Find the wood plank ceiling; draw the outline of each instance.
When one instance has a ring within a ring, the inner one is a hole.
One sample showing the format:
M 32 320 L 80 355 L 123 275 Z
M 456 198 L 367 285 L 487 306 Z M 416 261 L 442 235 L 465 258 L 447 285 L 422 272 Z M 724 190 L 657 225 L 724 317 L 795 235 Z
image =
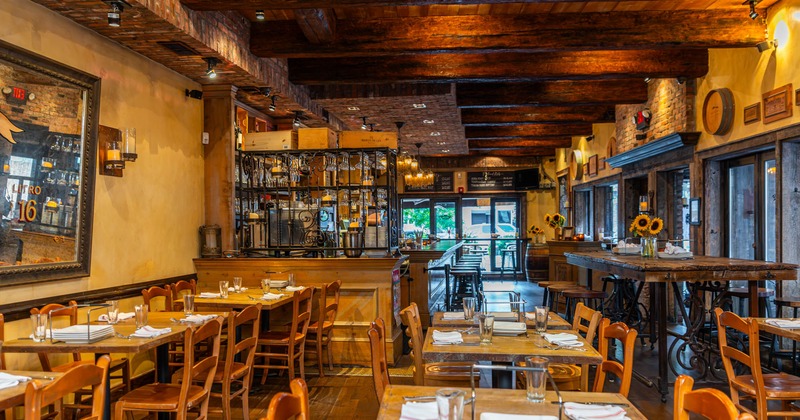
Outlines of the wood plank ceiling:
M 764 22 L 748 18 L 749 7 L 740 0 L 531 0 L 523 3 L 504 0 L 397 0 L 179 0 L 190 13 L 237 13 L 249 23 L 249 52 L 254 56 L 287 61 L 289 83 L 306 87 L 310 99 L 352 129 L 358 129 L 365 120 L 375 130 L 396 130 L 394 122 L 403 121 L 400 146 L 414 151 L 413 143 L 422 142 L 422 154 L 434 156 L 464 155 L 529 156 L 553 155 L 556 147 L 569 147 L 571 137 L 591 134 L 591 123 L 614 122 L 614 105 L 643 103 L 647 98 L 646 78 L 698 78 L 708 72 L 708 48 L 751 48 L 764 39 Z M 756 1 L 761 13 L 777 0 Z M 266 111 L 267 101 L 253 99 L 253 105 Z M 34 0 L 42 4 L 78 1 Z

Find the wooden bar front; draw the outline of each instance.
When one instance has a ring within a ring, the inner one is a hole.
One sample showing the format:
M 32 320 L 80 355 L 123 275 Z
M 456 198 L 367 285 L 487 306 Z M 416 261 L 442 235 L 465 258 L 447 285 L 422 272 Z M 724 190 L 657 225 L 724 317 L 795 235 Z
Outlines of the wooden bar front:
M 194 259 L 199 291 L 216 291 L 220 280 L 232 281 L 233 277 L 242 277 L 244 287 L 260 289 L 260 281 L 269 271 L 272 279 L 286 279 L 288 272 L 294 273 L 296 285 L 317 286 L 340 279 L 342 283 L 340 303 L 334 326 L 331 345 L 334 363 L 370 366 L 370 351 L 367 331 L 371 322 L 379 316 L 385 320 L 387 329 L 386 336 L 387 358 L 392 365 L 402 354 L 402 333 L 399 327 L 400 294 L 399 267 L 406 257 L 398 258 L 333 258 L 329 259 L 299 258 L 222 258 Z M 271 326 L 280 325 L 281 320 L 288 319 L 287 311 L 291 311 L 291 305 L 285 305 L 270 313 Z M 393 282 L 393 270 L 399 270 Z M 315 294 L 314 303 L 316 311 L 317 298 Z
M 432 314 L 438 310 L 445 310 L 441 308 L 431 307 L 440 302 L 444 303 L 445 287 L 444 271 L 429 270 L 443 267 L 447 264 L 453 265 L 463 242 L 452 240 L 442 240 L 419 249 L 401 251 L 409 256 L 409 281 L 402 284 L 402 306 L 406 306 L 411 302 L 417 303 L 423 328 L 430 327 Z

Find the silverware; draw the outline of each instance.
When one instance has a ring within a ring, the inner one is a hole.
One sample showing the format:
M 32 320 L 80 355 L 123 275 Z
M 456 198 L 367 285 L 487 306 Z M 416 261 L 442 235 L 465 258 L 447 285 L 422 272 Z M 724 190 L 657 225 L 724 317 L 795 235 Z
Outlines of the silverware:
M 403 398 L 405 402 L 431 402 L 436 401 L 436 396 L 407 396 Z M 471 404 L 472 402 L 472 398 L 465 398 L 464 400 L 464 404 Z
M 124 335 L 120 333 L 115 333 L 115 336 L 119 338 L 126 339 L 131 339 L 132 337 L 132 335 Z
M 565 404 L 569 402 L 570 403 L 586 405 L 608 406 L 625 407 L 630 407 L 630 405 L 626 403 L 604 403 L 600 402 L 596 403 L 590 402 L 580 402 L 568 401 L 564 401 Z M 557 401 L 551 401 L 552 404 L 559 404 L 559 402 Z
M 432 342 L 432 345 L 437 346 L 448 346 L 452 345 L 463 346 L 479 346 L 480 344 L 481 343 L 473 342 L 452 343 L 442 343 Z

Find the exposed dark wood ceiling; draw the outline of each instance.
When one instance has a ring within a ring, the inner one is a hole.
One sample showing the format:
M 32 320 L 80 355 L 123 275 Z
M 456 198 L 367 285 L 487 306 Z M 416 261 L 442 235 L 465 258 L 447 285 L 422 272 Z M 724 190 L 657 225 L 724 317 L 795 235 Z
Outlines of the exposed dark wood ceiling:
M 537 156 L 553 154 L 555 148 L 568 146 L 571 137 L 591 134 L 591 123 L 614 122 L 614 105 L 643 103 L 647 98 L 646 78 L 696 78 L 708 72 L 708 48 L 750 48 L 765 38 L 762 21 L 748 19 L 748 7 L 739 0 L 533 0 L 525 2 L 502 0 L 421 0 L 399 1 L 377 0 L 167 0 L 182 3 L 186 19 L 198 20 L 206 13 L 221 13 L 243 31 L 234 42 L 249 40 L 249 45 L 237 45 L 254 56 L 277 61 L 288 68 L 288 85 L 302 87 L 297 91 L 350 129 L 359 129 L 365 115 L 376 130 L 396 130 L 395 121 L 406 122 L 401 132 L 401 146 L 413 150 L 412 143 L 423 142 L 423 154 L 440 156 L 466 154 L 505 156 Z M 132 36 L 112 33 L 68 9 L 78 7 L 84 0 L 36 0 L 181 72 L 179 67 L 151 55 L 148 50 L 135 44 Z M 265 111 L 269 101 L 255 95 L 244 95 L 251 105 Z M 305 105 L 313 123 L 323 116 Z M 777 0 L 762 0 L 758 6 L 762 12 Z M 260 84 L 236 75 L 225 82 L 244 79 L 253 87 Z M 207 85 L 193 70 L 184 74 Z M 263 11 L 265 20 L 256 19 L 256 10 Z M 235 62 L 234 71 L 249 70 Z M 203 38 L 192 32 L 186 38 Z

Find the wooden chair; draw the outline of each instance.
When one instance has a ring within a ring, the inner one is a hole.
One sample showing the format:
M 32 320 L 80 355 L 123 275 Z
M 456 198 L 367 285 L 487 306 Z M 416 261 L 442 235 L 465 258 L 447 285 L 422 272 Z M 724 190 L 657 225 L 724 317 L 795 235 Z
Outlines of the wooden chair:
M 693 390 L 694 379 L 687 375 L 681 375 L 676 378 L 674 389 L 674 405 L 673 418 L 676 420 L 690 420 L 690 414 L 697 414 L 705 417 L 711 420 L 750 420 L 755 418 L 748 413 L 739 413 L 739 411 L 728 396 L 720 390 L 708 388 Z
M 261 364 L 254 362 L 253 368 L 265 370 L 262 376 L 262 384 L 266 382 L 269 369 L 277 369 L 288 370 L 290 379 L 295 378 L 295 363 L 299 363 L 300 377 L 304 380 L 304 350 L 308 327 L 311 317 L 312 306 L 313 288 L 307 287 L 301 291 L 294 292 L 292 306 L 292 322 L 288 331 L 269 331 L 259 334 L 258 349 L 255 354 L 256 360 L 262 360 Z M 286 365 L 271 364 L 273 359 L 285 361 Z
M 164 309 L 160 311 L 170 311 L 174 310 L 173 297 L 170 284 L 163 287 L 153 286 L 147 289 L 143 289 L 142 292 L 144 303 L 148 305 L 149 311 L 153 312 L 157 311 L 154 306 L 152 299 L 159 297 L 164 297 Z
M 421 354 L 423 343 L 422 327 L 416 303 L 412 302 L 409 306 L 401 310 L 400 314 L 407 327 L 407 332 L 410 337 L 411 351 L 411 356 L 414 363 L 413 371 L 415 385 L 436 386 L 470 387 L 471 363 L 467 362 L 450 362 L 424 363 Z
M 634 329 L 629 328 L 626 324 L 619 322 L 611 324 L 607 317 L 601 320 L 599 328 L 598 349 L 599 353 L 603 356 L 603 361 L 597 370 L 593 388 L 593 392 L 603 392 L 607 373 L 612 373 L 620 379 L 619 393 L 627 398 L 630 389 L 633 371 L 633 353 L 636 339 L 638 332 Z M 623 353 L 623 359 L 622 363 L 610 358 L 609 351 L 609 339 L 617 339 L 622 343 Z
M 308 392 L 306 384 L 303 379 L 297 378 L 291 381 L 290 386 L 292 394 L 282 392 L 277 394 L 271 399 L 266 416 L 263 420 L 285 420 L 293 418 L 296 420 L 311 420 L 308 401 Z
M 572 329 L 582 333 L 588 343 L 593 343 L 599 325 L 602 317 L 602 312 L 591 309 L 580 302 L 576 304 L 575 313 L 572 324 Z M 582 371 L 580 366 L 572 364 L 553 363 L 547 367 L 558 389 L 563 391 L 574 390 L 579 390 L 581 381 Z
M 145 385 L 130 392 L 121 397 L 115 405 L 114 419 L 122 420 L 126 412 L 161 412 L 176 413 L 176 420 L 186 420 L 189 410 L 197 410 L 199 419 L 207 418 L 208 405 L 212 383 L 217 368 L 222 323 L 221 318 L 215 318 L 198 327 L 187 329 L 184 336 L 185 360 L 180 383 L 156 383 Z M 196 353 L 197 347 L 202 344 L 209 343 L 212 350 L 210 355 L 202 356 Z
M 338 309 L 340 295 L 341 279 L 325 285 L 319 296 L 319 306 L 318 319 L 308 326 L 308 335 L 306 349 L 316 353 L 319 370 L 319 376 L 324 378 L 324 368 L 322 356 L 323 347 L 327 354 L 329 368 L 333 370 L 332 356 L 330 346 L 333 325 Z
M 92 397 L 91 414 L 83 419 L 101 419 L 104 412 L 106 398 L 110 398 L 106 392 L 106 383 L 108 379 L 108 374 L 110 358 L 107 354 L 97 358 L 96 364 L 89 363 L 77 365 L 66 371 L 63 375 L 46 385 L 37 380 L 29 381 L 25 393 L 25 406 L 24 411 L 26 420 L 42 420 L 42 408 L 52 404 L 59 404 L 67 395 L 75 393 L 86 387 L 92 387 Z
M 1 344 L 4 340 L 4 315 L 0 313 L 0 342 Z M 5 356 L 3 352 L 2 351 L 2 346 L 0 346 L 0 370 L 4 370 L 6 369 L 5 360 Z
M 172 308 L 176 311 L 183 311 L 184 306 L 183 303 L 183 295 L 188 294 L 197 295 L 197 283 L 195 279 L 188 280 L 190 281 L 181 280 L 170 285 L 170 289 L 172 293 Z
M 379 404 L 381 403 L 384 392 L 390 383 L 385 344 L 385 324 L 382 318 L 378 318 L 372 322 L 368 334 L 370 343 L 372 372 L 374 383 L 374 387 Z
M 222 415 L 224 420 L 231 420 L 231 399 L 239 397 L 242 402 L 242 418 L 249 419 L 249 406 L 248 399 L 253 369 L 252 369 L 260 324 L 261 309 L 262 305 L 258 303 L 244 308 L 238 313 L 230 311 L 227 322 L 228 340 L 225 359 L 218 362 L 213 382 L 221 386 L 221 393 L 211 392 L 211 396 L 221 398 Z M 236 391 L 231 392 L 235 385 Z
M 719 308 L 714 308 L 718 332 L 720 353 L 725 371 L 727 376 L 732 400 L 737 409 L 751 414 L 758 419 L 765 420 L 769 417 L 795 417 L 800 416 L 800 412 L 792 411 L 790 402 L 800 399 L 800 377 L 783 373 L 763 374 L 760 363 L 759 332 L 757 321 L 750 319 L 744 319 L 732 312 L 726 312 Z M 748 348 L 746 352 L 728 344 L 728 336 L 727 327 L 748 339 Z M 770 400 L 782 401 L 782 411 L 769 411 L 766 403 Z M 734 361 L 750 370 L 750 374 L 737 374 L 733 366 Z M 741 404 L 741 399 L 755 400 L 756 404 L 755 412 Z

